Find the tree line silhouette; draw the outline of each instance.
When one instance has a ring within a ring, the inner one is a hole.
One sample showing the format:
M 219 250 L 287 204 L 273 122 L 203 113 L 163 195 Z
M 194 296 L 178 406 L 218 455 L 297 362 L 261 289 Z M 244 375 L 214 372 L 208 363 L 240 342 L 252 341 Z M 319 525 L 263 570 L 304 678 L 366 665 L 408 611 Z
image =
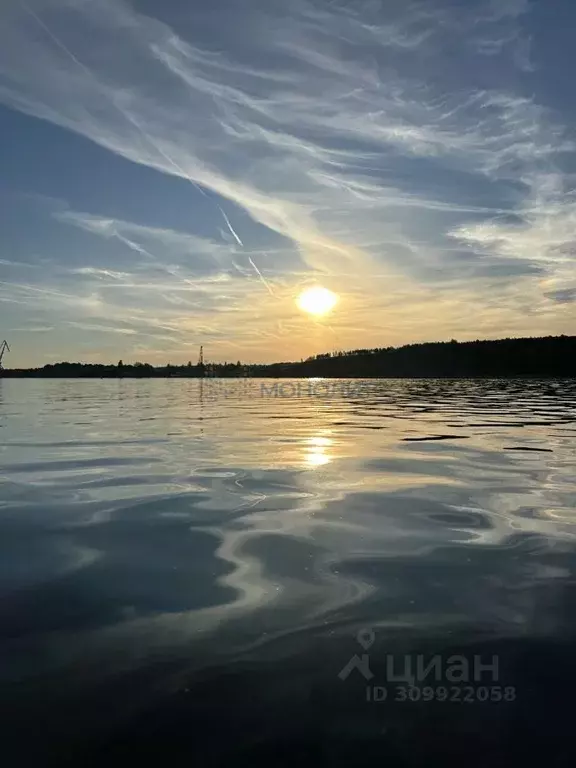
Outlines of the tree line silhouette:
M 116 365 L 62 362 L 40 368 L 2 370 L 4 377 L 158 378 L 171 377 L 197 378 L 206 376 L 223 377 L 396 377 L 512 377 L 516 376 L 569 377 L 576 376 L 576 336 L 554 336 L 459 342 L 455 341 L 412 344 L 403 346 L 353 350 L 319 354 L 297 362 L 250 365 L 238 361 L 234 363 L 194 364 L 153 366 L 147 363 L 124 364 L 121 359 Z

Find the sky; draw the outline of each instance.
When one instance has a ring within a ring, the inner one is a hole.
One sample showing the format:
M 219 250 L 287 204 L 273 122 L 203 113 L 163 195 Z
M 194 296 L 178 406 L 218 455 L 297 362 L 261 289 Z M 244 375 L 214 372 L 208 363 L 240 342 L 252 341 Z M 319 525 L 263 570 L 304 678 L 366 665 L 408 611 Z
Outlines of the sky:
M 3 0 L 0 9 L 0 336 L 11 344 L 7 366 L 35 366 L 58 361 L 182 363 L 196 360 L 202 343 L 207 360 L 257 362 L 295 360 L 321 352 L 439 340 L 576 333 L 576 99 L 575 4 L 570 0 L 133 0 Z M 333 311 L 319 319 L 302 312 L 294 300 L 308 286 L 324 286 L 340 297 Z

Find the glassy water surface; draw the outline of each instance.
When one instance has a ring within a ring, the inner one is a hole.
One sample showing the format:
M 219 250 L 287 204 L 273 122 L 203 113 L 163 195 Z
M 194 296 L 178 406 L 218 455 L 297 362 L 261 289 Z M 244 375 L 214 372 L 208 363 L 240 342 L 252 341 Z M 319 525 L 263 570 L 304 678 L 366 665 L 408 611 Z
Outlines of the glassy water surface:
M 14 747 L 60 765 L 138 756 L 166 759 L 184 756 L 209 765 L 264 761 L 270 764 L 373 764 L 376 759 L 411 765 L 466 759 L 469 765 L 539 756 L 555 764 L 573 764 L 569 733 L 576 667 L 572 652 L 575 630 L 576 385 L 573 381 L 393 380 L 330 382 L 149 380 L 0 380 L 0 677 L 6 737 Z

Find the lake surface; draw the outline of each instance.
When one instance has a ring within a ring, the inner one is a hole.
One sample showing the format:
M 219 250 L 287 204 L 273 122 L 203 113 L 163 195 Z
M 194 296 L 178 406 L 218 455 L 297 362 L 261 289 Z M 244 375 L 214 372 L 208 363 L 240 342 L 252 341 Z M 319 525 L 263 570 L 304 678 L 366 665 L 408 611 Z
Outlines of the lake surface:
M 576 680 L 576 453 L 576 381 L 482 380 L 261 381 L 255 380 L 4 380 L 0 380 L 0 669 L 3 753 L 8 765 L 123 764 L 138 758 L 169 765 L 184 757 L 192 765 L 433 765 L 508 765 L 541 758 L 548 765 L 574 765 L 572 712 Z

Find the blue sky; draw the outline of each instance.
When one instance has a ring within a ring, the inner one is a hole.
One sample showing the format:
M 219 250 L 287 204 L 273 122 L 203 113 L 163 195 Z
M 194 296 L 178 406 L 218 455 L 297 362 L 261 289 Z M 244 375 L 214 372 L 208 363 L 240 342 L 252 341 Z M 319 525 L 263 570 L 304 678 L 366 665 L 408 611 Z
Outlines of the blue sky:
M 10 365 L 42 365 L 56 360 L 186 362 L 204 345 L 210 359 L 260 361 L 295 359 L 322 351 L 433 340 L 569 333 L 576 330 L 576 151 L 573 29 L 576 25 L 576 7 L 571 0 L 359 0 L 352 2 L 320 0 L 6 0 L 0 11 L 0 335 L 11 342 Z M 303 287 L 319 284 L 337 292 L 341 299 L 332 315 L 317 321 L 299 311 L 294 300 Z

